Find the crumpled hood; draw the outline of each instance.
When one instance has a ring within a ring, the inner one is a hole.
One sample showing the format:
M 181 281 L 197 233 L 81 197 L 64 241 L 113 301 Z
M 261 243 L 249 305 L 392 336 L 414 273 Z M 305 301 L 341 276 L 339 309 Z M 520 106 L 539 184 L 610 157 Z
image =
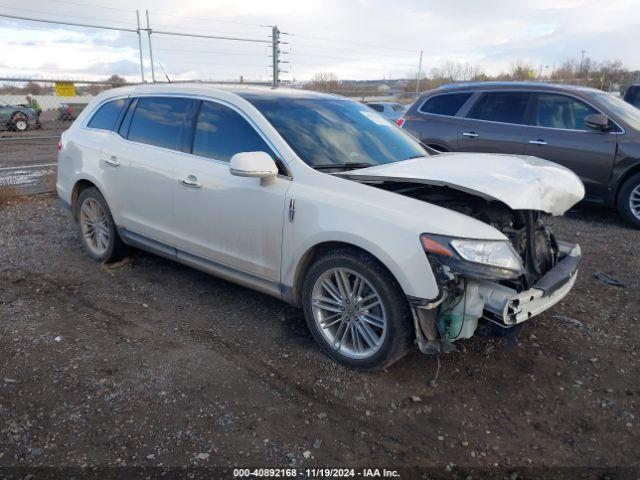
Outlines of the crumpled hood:
M 446 186 L 480 196 L 487 199 L 502 201 L 513 210 L 536 210 L 556 215 L 561 215 L 584 197 L 584 187 L 580 179 L 571 171 L 557 164 L 533 156 L 480 153 L 445 153 L 436 155 L 344 172 L 336 175 L 359 181 L 390 181 L 422 183 L 432 185 Z

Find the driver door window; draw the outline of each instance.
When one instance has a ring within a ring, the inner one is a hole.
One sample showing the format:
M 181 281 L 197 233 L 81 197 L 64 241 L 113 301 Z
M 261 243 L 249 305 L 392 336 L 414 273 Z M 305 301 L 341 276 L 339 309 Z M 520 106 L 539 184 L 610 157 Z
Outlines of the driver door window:
M 537 105 L 537 126 L 570 130 L 589 130 L 585 123 L 585 118 L 590 115 L 600 113 L 585 103 L 568 96 L 553 94 L 539 94 Z

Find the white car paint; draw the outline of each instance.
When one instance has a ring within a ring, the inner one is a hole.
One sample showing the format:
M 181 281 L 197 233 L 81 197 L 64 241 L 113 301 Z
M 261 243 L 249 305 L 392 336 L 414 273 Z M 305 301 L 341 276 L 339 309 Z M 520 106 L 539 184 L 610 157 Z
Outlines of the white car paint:
M 536 157 L 500 154 L 474 153 L 444 153 L 426 158 L 421 158 L 346 172 L 340 175 L 348 178 L 364 180 L 380 180 L 411 181 L 437 185 L 445 185 L 490 199 L 499 200 L 515 210 L 536 210 L 560 216 L 585 196 L 584 186 L 578 177 L 570 170 L 557 164 Z
M 344 242 L 364 249 L 386 266 L 407 296 L 427 300 L 438 298 L 439 288 L 419 238 L 424 233 L 488 240 L 505 240 L 505 235 L 488 224 L 449 209 L 312 169 L 302 161 L 269 122 L 247 101 L 228 90 L 201 85 L 157 84 L 114 89 L 100 94 L 62 136 L 58 167 L 57 193 L 64 203 L 73 206 L 75 189 L 81 179 L 90 181 L 100 190 L 108 204 L 116 224 L 128 235 L 126 241 L 294 303 L 298 301 L 300 272 L 307 255 L 314 247 L 327 242 Z M 270 145 L 288 171 L 267 185 L 259 179 L 231 175 L 228 163 L 125 140 L 117 134 L 87 127 L 88 120 L 105 101 L 132 95 L 140 97 L 153 95 L 193 97 L 222 103 L 240 112 Z M 559 214 L 581 198 L 584 190 L 573 174 L 549 162 L 496 155 L 448 154 L 349 172 L 352 176 L 418 179 L 452 185 L 503 201 L 514 208 L 541 210 Z M 195 177 L 202 188 L 192 189 L 182 181 Z M 295 90 L 297 96 L 308 94 Z

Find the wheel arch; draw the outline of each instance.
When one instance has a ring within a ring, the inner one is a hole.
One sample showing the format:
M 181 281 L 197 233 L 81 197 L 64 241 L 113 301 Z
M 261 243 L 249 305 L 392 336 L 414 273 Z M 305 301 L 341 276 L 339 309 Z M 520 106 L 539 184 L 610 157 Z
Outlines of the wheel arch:
M 348 249 L 368 255 L 381 265 L 393 279 L 402 291 L 402 287 L 396 276 L 383 261 L 374 254 L 366 249 L 353 243 L 342 241 L 323 241 L 308 248 L 303 254 L 297 263 L 293 277 L 293 285 L 286 288 L 290 290 L 285 296 L 287 301 L 296 306 L 301 306 L 302 302 L 301 300 L 303 283 L 306 275 L 316 259 L 329 252 L 342 249 Z
M 88 188 L 96 188 L 100 193 L 107 203 L 108 208 L 109 208 L 111 212 L 111 205 L 110 207 L 109 202 L 99 184 L 95 180 L 85 177 L 80 178 L 76 179 L 71 192 L 71 207 L 73 218 L 77 220 L 77 202 L 79 197 L 82 192 Z
M 635 175 L 640 173 L 640 159 L 635 164 L 631 166 L 621 174 L 616 183 L 613 197 L 613 201 L 614 205 L 618 205 L 618 198 L 622 187 L 628 179 Z

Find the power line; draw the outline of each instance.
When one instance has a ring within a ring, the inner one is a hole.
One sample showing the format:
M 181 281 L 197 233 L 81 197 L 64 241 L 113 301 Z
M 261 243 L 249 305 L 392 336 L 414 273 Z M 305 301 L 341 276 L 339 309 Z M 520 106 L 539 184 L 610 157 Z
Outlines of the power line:
M 0 14 L 0 18 L 1 17 L 13 19 L 30 21 L 35 22 L 73 26 L 79 27 L 90 28 L 113 30 L 118 31 L 125 31 L 129 32 L 138 33 L 137 29 L 131 29 L 127 28 L 98 25 L 85 24 L 55 20 L 42 19 L 26 17 L 18 16 L 14 15 Z
M 347 40 L 341 39 L 321 37 L 306 35 L 301 35 L 292 33 L 288 33 L 288 35 L 303 38 L 313 39 L 317 40 L 333 42 L 350 44 L 377 49 L 387 50 L 394 51 L 401 51 L 413 53 L 420 53 L 416 50 L 406 49 L 402 49 L 394 47 L 390 47 L 381 45 L 375 45 Z
M 290 42 L 289 45 L 291 47 L 300 47 L 313 49 L 320 50 L 326 50 L 336 52 L 358 53 L 381 56 L 395 58 L 399 56 L 396 54 L 382 53 L 378 51 L 370 50 L 362 50 L 346 48 L 341 48 L 322 46 L 304 43 Z M 409 53 L 413 53 L 417 56 L 419 53 L 419 51 L 412 51 Z
M 104 18 L 96 17 L 92 17 L 76 15 L 65 15 L 66 18 L 75 19 L 89 20 L 108 21 L 112 20 Z M 0 7 L 6 9 L 21 12 L 26 12 L 33 13 L 42 14 L 42 11 L 31 9 L 10 7 L 5 5 L 0 5 Z M 57 21 L 59 20 L 48 20 L 48 23 L 52 23 L 69 24 L 66 20 Z M 26 18 L 12 17 L 8 15 L 0 15 L 5 17 L 14 18 L 25 20 L 29 20 L 38 21 L 32 19 Z M 107 27 L 100 27 L 103 28 L 109 28 Z
M 72 5 L 103 9 L 108 10 L 122 12 L 134 13 L 134 10 L 120 8 L 108 6 L 98 5 L 92 4 L 88 4 L 67 0 L 47 0 L 47 2 L 52 2 Z

